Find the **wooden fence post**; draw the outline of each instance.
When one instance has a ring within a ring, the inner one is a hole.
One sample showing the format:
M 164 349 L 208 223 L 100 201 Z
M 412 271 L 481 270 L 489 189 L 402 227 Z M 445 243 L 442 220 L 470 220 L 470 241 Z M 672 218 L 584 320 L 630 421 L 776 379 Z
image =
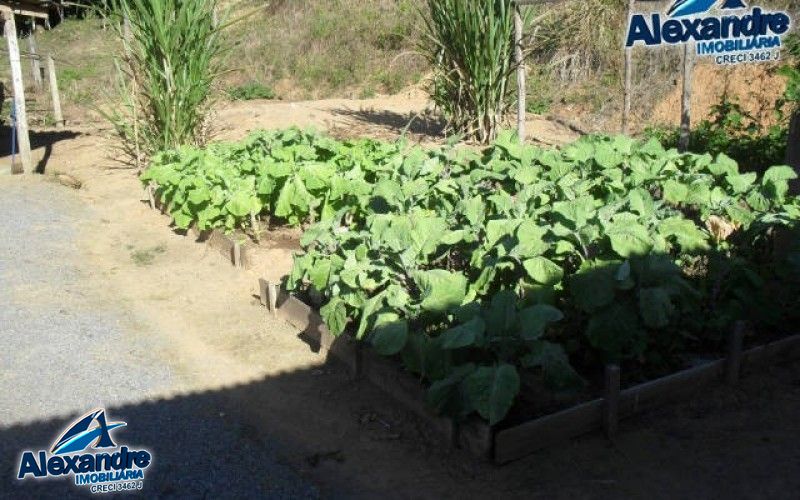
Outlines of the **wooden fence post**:
M 681 109 L 681 114 L 680 135 L 678 148 L 680 152 L 685 152 L 689 149 L 691 136 L 691 104 L 693 76 L 695 60 L 694 49 L 694 43 L 686 43 L 684 46 L 683 69 L 683 83 Z
M 725 370 L 726 384 L 733 386 L 737 385 L 740 377 L 742 360 L 743 342 L 745 331 L 745 323 L 741 321 L 737 321 L 732 331 L 728 340 L 728 349 Z
M 624 97 L 622 123 L 621 129 L 623 134 L 628 134 L 630 127 L 630 116 L 632 104 L 632 84 L 633 62 L 633 47 L 625 47 L 624 70 Z M 634 4 L 635 0 L 629 0 L 628 7 L 628 18 L 630 18 L 634 11 Z
M 34 21 L 32 30 L 28 38 L 29 51 L 31 56 L 31 70 L 35 85 L 37 89 L 41 89 L 43 84 L 42 77 L 42 72 L 40 59 L 37 52 L 37 47 L 35 35 L 35 21 Z
M 48 78 L 50 86 L 54 118 L 57 128 L 64 128 L 65 123 L 62 111 L 59 90 L 54 60 L 52 55 L 48 54 L 47 58 L 48 74 Z
M 515 61 L 517 65 L 517 85 L 518 97 L 517 128 L 520 141 L 524 143 L 526 136 L 526 118 L 527 114 L 526 107 L 526 70 L 524 62 L 524 52 L 522 43 L 524 27 L 520 4 L 514 3 L 514 33 L 515 55 Z
M 612 364 L 606 366 L 604 380 L 604 426 L 606 435 L 609 439 L 613 439 L 616 435 L 618 430 L 619 414 L 619 406 L 621 387 L 620 365 Z
M 23 172 L 33 173 L 33 169 L 24 89 L 21 64 L 16 25 L 13 12 L 8 8 L 2 8 L 1 12 L 4 20 L 4 28 L 7 41 L 10 61 L 16 118 L 16 131 L 20 157 L 22 162 Z

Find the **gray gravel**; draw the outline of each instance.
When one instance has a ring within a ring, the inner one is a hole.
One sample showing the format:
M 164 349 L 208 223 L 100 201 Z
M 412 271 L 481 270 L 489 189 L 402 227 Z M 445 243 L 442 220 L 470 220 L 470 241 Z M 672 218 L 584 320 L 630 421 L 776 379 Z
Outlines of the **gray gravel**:
M 3 347 L 0 351 L 0 498 L 66 498 L 86 493 L 65 479 L 20 482 L 14 479 L 21 451 L 46 449 L 74 418 L 98 407 L 106 407 L 110 418 L 127 422 L 127 427 L 113 433 L 119 444 L 149 448 L 154 454 L 154 463 L 146 472 L 143 495 L 149 498 L 302 498 L 318 496 L 317 490 L 276 459 L 276 452 L 270 444 L 250 439 L 250 433 L 218 411 L 225 393 L 209 393 L 181 396 L 162 401 L 155 400 L 155 395 L 168 393 L 181 382 L 155 354 L 161 341 L 158 332 L 143 331 L 134 314 L 115 302 L 102 299 L 103 291 L 86 288 L 85 279 L 90 271 L 75 246 L 79 221 L 93 214 L 71 191 L 58 185 L 0 175 L 0 339 Z

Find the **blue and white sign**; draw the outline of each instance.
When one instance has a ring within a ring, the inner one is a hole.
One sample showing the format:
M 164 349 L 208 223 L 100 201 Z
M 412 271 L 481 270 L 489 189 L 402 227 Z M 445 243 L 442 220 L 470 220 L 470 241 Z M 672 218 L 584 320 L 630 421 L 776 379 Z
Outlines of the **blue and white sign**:
M 631 16 L 626 38 L 626 47 L 645 46 L 650 48 L 694 43 L 697 56 L 712 57 L 717 64 L 733 64 L 779 60 L 783 39 L 792 28 L 792 20 L 787 12 L 766 10 L 760 7 L 748 7 L 743 0 L 676 0 L 665 13 L 637 14 Z
M 127 426 L 125 422 L 113 422 L 107 421 L 105 409 L 97 409 L 79 418 L 68 427 L 54 443 L 49 451 L 24 451 L 21 456 L 17 476 L 18 480 L 41 480 L 49 478 L 70 477 L 74 479 L 75 485 L 85 487 L 92 493 L 101 493 L 142 490 L 145 471 L 152 463 L 152 453 L 146 449 L 133 450 L 126 446 L 116 445 L 111 436 L 111 431 Z

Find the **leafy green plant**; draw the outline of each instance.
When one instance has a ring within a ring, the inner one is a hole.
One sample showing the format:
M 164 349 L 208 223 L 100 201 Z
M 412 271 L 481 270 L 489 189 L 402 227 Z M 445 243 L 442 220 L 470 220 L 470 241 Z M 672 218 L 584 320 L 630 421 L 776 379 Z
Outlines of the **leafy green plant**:
M 249 82 L 245 84 L 228 89 L 227 94 L 231 99 L 244 101 L 264 99 L 265 100 L 271 100 L 276 98 L 276 95 L 273 89 L 258 82 Z
M 749 171 L 763 172 L 770 166 L 784 162 L 789 130 L 783 125 L 774 125 L 764 131 L 756 119 L 752 116 L 734 99 L 725 95 L 711 110 L 711 118 L 701 121 L 691 132 L 689 150 L 698 153 L 707 152 L 713 154 L 725 153 Z M 645 131 L 646 136 L 656 138 L 667 147 L 676 147 L 679 141 L 680 131 L 676 128 L 651 128 Z
M 144 156 L 186 144 L 201 144 L 205 141 L 204 129 L 214 81 L 220 72 L 220 58 L 224 51 L 220 35 L 225 26 L 214 24 L 214 12 L 218 6 L 216 0 L 114 0 L 112 13 L 126 51 L 118 63 L 123 106 L 104 112 L 131 151 L 135 150 Z M 125 24 L 123 18 L 129 21 L 130 37 Z
M 747 312 L 740 306 L 743 297 L 757 298 L 758 290 L 747 276 L 758 276 L 750 251 L 753 240 L 774 225 L 787 224 L 800 213 L 796 202 L 788 197 L 788 180 L 796 176 L 788 167 L 771 167 L 759 181 L 757 174 L 743 174 L 728 156 L 679 154 L 652 141 L 640 145 L 625 137 L 583 139 L 559 152 L 523 146 L 506 134 L 480 156 L 412 150 L 399 169 L 388 170 L 373 186 L 371 202 L 354 217 L 350 211 L 311 227 L 302 238 L 306 252 L 298 257 L 287 285 L 292 289 L 309 289 L 323 301 L 321 313 L 334 335 L 351 331 L 356 338 L 371 342 L 379 354 L 400 356 L 407 368 L 430 382 L 429 400 L 434 408 L 458 417 L 476 411 L 493 424 L 505 417 L 519 389 L 520 372 L 537 371 L 553 388 L 579 387 L 582 381 L 569 359 L 579 352 L 607 362 L 634 362 L 664 370 L 676 364 L 687 343 L 702 336 L 714 343 L 731 323 Z M 740 262 L 737 272 L 719 271 L 710 262 Z M 704 314 L 715 319 L 704 323 Z
M 426 20 L 427 36 L 422 48 L 434 70 L 431 94 L 433 101 L 443 112 L 453 132 L 487 143 L 495 138 L 512 101 L 512 79 L 514 70 L 513 5 L 512 0 L 490 0 L 477 2 L 470 0 L 429 0 Z
M 788 182 L 797 176 L 788 166 L 771 167 L 761 175 L 741 172 L 736 162 L 725 154 L 682 154 L 655 141 L 639 142 L 626 137 L 588 136 L 557 151 L 520 144 L 511 133 L 502 133 L 494 144 L 482 151 L 448 146 L 431 148 L 366 140 L 341 142 L 311 131 L 291 130 L 255 133 L 241 143 L 182 148 L 158 154 L 141 179 L 154 185 L 178 227 L 244 229 L 258 214 L 306 227 L 286 287 L 314 302 L 333 335 L 349 335 L 370 344 L 379 354 L 396 358 L 428 385 L 428 401 L 435 410 L 460 418 L 476 412 L 492 424 L 503 422 L 532 376 L 554 390 L 574 390 L 590 382 L 592 370 L 609 362 L 623 363 L 627 373 L 657 374 L 683 365 L 692 350 L 717 352 L 733 321 L 745 319 L 791 324 L 786 315 L 794 308 L 769 298 L 777 286 L 790 291 L 799 253 L 778 251 L 777 234 L 793 230 L 800 215 L 800 202 L 789 194 Z

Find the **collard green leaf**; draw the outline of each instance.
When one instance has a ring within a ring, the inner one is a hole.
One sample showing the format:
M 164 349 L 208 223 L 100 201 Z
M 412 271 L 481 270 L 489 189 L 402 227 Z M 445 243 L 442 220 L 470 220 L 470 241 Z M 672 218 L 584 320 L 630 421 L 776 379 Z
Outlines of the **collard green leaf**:
M 694 252 L 709 250 L 709 235 L 698 227 L 690 220 L 679 217 L 672 217 L 660 222 L 657 229 L 660 234 L 667 238 L 673 237 L 684 252 Z
M 669 325 L 671 317 L 675 310 L 670 295 L 666 289 L 662 287 L 656 287 L 652 288 L 643 288 L 639 293 L 639 310 L 642 318 L 646 326 L 657 329 L 664 328 Z
M 512 406 L 519 392 L 520 384 L 519 376 L 515 367 L 509 364 L 502 364 L 498 366 L 484 366 L 480 367 L 465 378 L 463 382 L 464 389 L 470 403 L 481 416 L 489 421 L 489 425 L 495 425 L 505 418 Z
M 385 356 L 389 356 L 397 354 L 401 352 L 405 346 L 408 338 L 408 324 L 406 320 L 401 319 L 396 313 L 390 312 L 379 313 L 376 319 L 371 340 L 373 347 L 377 353 Z
M 485 322 L 479 316 L 474 318 L 462 324 L 445 331 L 440 337 L 440 341 L 442 348 L 450 350 L 473 346 L 481 343 L 485 329 Z
M 626 259 L 635 256 L 645 255 L 652 249 L 653 243 L 648 230 L 640 224 L 628 221 L 619 221 L 611 224 L 606 228 L 606 232 L 611 242 L 611 246 L 618 255 Z
M 339 336 L 345 331 L 348 321 L 348 316 L 347 307 L 344 301 L 337 297 L 335 297 L 320 309 L 320 313 L 328 328 L 334 336 Z
M 561 391 L 577 389 L 584 385 L 584 381 L 571 365 L 568 357 L 562 346 L 554 343 L 543 341 L 536 341 L 531 347 L 530 352 L 523 357 L 521 361 L 522 365 L 527 368 L 541 368 L 544 376 L 545 383 L 552 389 Z
M 563 270 L 559 265 L 544 257 L 534 257 L 523 262 L 523 266 L 530 277 L 536 282 L 544 285 L 551 286 L 560 283 L 563 277 Z
M 521 310 L 518 314 L 519 331 L 522 338 L 528 341 L 534 341 L 538 340 L 544 335 L 546 327 L 551 323 L 557 322 L 563 320 L 563 313 L 553 306 L 540 304 Z
M 425 311 L 441 314 L 461 305 L 466 296 L 467 281 L 463 274 L 450 272 L 445 270 L 437 269 L 428 271 L 419 271 L 413 274 L 413 278 L 420 290 L 422 299 L 421 306 Z
M 603 354 L 606 361 L 618 362 L 626 358 L 638 355 L 642 352 L 646 344 L 646 335 L 641 326 L 636 307 L 626 301 L 618 301 L 592 315 L 587 327 L 586 334 L 591 345 Z
M 592 261 L 586 261 L 580 268 L 569 280 L 571 295 L 577 306 L 582 310 L 590 313 L 609 304 L 614 301 L 616 286 L 615 275 L 616 267 L 612 262 Z

